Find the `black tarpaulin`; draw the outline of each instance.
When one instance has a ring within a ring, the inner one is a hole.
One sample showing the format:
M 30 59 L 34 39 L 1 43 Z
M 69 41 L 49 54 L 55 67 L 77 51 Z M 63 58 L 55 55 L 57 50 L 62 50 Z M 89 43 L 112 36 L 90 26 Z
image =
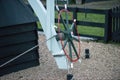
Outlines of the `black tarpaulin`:
M 34 15 L 33 13 L 29 8 L 24 2 L 23 0 L 0 0 L 0 27 L 8 26 L 13 25 L 21 24 L 26 23 L 35 22 L 37 19 Z

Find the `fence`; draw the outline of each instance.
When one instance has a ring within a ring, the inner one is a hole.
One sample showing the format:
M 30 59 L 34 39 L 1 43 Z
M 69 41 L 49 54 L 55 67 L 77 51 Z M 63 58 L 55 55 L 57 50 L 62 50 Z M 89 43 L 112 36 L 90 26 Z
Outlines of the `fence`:
M 111 10 L 112 9 L 103 10 L 93 9 L 89 9 L 74 7 L 68 7 L 68 10 L 73 13 L 73 18 L 76 19 L 77 19 L 77 13 L 85 13 L 100 14 L 105 15 L 105 22 L 103 23 L 95 22 L 81 21 L 77 20 L 76 24 L 79 25 L 85 26 L 90 27 L 88 26 L 103 28 L 104 30 L 104 35 L 103 37 L 99 36 L 92 35 L 82 34 L 79 33 L 81 36 L 88 37 L 96 38 L 100 40 L 104 40 L 104 42 L 107 42 L 111 40 L 114 41 L 120 41 L 120 14 L 119 10 L 120 12 L 120 7 L 115 8 Z M 65 8 L 61 6 L 60 9 L 61 9 Z M 72 20 L 69 20 L 70 23 L 72 23 Z M 57 19 L 55 19 L 56 24 L 57 23 Z M 76 32 L 75 30 L 74 33 Z M 76 35 L 75 33 L 74 35 Z
M 104 30 L 104 36 L 103 37 L 99 36 L 90 35 L 84 34 L 80 34 L 81 36 L 90 37 L 96 38 L 101 40 L 105 40 L 103 41 L 108 42 L 109 38 L 108 35 L 109 37 L 109 27 L 110 23 L 109 25 L 110 20 L 109 17 L 110 19 L 109 14 L 110 10 L 103 10 L 91 9 L 87 9 L 74 7 L 70 7 L 67 9 L 73 13 L 74 20 L 75 19 L 77 19 L 77 13 L 87 13 L 100 14 L 105 15 L 105 23 L 94 22 L 82 21 L 77 20 L 76 24 L 77 22 L 77 25 L 85 26 L 90 27 L 88 26 L 92 27 L 90 26 L 95 27 L 103 28 Z M 63 9 L 65 7 L 60 7 L 60 9 Z M 72 20 L 69 20 L 70 23 L 72 23 Z M 57 19 L 55 19 L 55 22 L 57 22 Z
M 107 0 L 82 0 L 83 3 L 95 2 L 100 1 L 109 1 Z
M 120 42 L 120 6 L 118 6 L 112 9 L 111 10 L 111 14 L 110 15 L 111 21 L 110 26 L 111 24 L 111 30 L 110 34 L 111 38 L 110 39 L 116 42 Z

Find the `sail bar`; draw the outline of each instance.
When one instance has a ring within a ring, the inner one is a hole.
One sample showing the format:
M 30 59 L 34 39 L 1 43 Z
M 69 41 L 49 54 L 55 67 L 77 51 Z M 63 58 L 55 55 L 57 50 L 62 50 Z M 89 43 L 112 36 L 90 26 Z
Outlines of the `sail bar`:
M 54 18 L 55 20 L 54 16 L 55 14 L 54 5 L 55 1 L 53 0 L 47 0 L 47 4 L 46 2 L 47 8 L 47 22 L 46 20 L 47 26 L 47 33 L 45 33 L 49 36 L 46 38 L 50 39 L 49 38 L 56 35 L 56 32 L 54 28 L 55 24 Z M 55 37 L 51 39 L 52 40 L 47 41 L 47 47 L 48 45 L 50 52 L 51 50 L 53 54 L 54 53 L 57 51 L 57 53 L 60 49 L 59 45 L 58 47 L 58 42 L 57 42 Z M 54 44 L 54 45 L 53 46 L 53 44 Z M 55 47 L 56 47 L 56 48 L 55 49 Z
M 47 39 L 47 46 L 49 50 L 50 52 L 51 50 L 51 52 L 54 57 L 57 64 L 60 70 L 61 69 L 65 69 L 69 68 L 67 66 L 66 60 L 66 56 L 65 56 L 61 46 L 59 42 L 57 41 L 55 36 L 57 35 L 57 34 L 54 28 L 55 24 L 55 19 L 54 15 L 55 17 L 55 12 L 54 7 L 55 1 L 53 0 L 46 0 L 46 10 L 44 7 L 41 1 L 39 0 L 28 0 L 28 1 L 36 14 L 41 24 L 44 31 L 44 33 Z
M 47 29 L 46 24 L 46 20 L 47 16 L 46 18 L 47 12 L 40 0 L 28 0 L 29 3 L 33 9 L 37 16 L 41 24 L 44 31 L 46 31 L 46 27 Z

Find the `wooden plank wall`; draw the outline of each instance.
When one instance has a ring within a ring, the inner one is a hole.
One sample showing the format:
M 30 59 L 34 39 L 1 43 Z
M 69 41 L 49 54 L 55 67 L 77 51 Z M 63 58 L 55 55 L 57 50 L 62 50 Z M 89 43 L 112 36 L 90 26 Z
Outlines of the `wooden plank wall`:
M 6 62 L 20 54 L 29 49 L 38 44 L 37 27 L 36 23 L 34 21 L 33 23 L 29 23 L 18 25 L 11 26 L 1 27 L 0 30 L 0 65 L 1 65 Z M 38 48 L 35 49 L 22 56 L 10 63 L 6 65 L 1 68 L 0 69 L 0 76 L 4 75 L 8 73 L 9 73 L 23 69 L 34 66 L 39 65 L 39 57 Z

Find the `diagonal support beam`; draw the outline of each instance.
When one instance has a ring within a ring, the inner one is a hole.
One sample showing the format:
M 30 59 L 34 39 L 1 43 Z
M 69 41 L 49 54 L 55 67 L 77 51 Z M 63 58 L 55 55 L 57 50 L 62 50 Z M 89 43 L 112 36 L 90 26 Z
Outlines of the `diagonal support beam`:
M 64 53 L 61 46 L 59 42 L 57 42 L 56 37 L 53 37 L 57 35 L 57 34 L 54 28 L 55 23 L 53 22 L 55 22 L 54 19 L 55 19 L 54 16 L 55 11 L 54 8 L 54 0 L 45 0 L 47 1 L 46 6 L 47 4 L 46 9 L 44 7 L 40 0 L 28 0 L 28 1 L 36 14 L 41 24 L 44 31 L 44 33 L 47 39 L 47 46 L 49 50 L 49 52 L 50 50 L 55 59 L 57 64 L 60 69 L 67 69 L 66 56 L 62 56 L 64 55 Z M 61 56 L 55 56 L 57 55 L 63 55 Z
M 36 14 L 38 18 L 41 23 L 43 29 L 45 32 L 46 26 L 46 21 L 47 15 L 46 17 L 47 13 L 47 12 L 40 0 L 28 0 L 29 3 L 33 9 Z

